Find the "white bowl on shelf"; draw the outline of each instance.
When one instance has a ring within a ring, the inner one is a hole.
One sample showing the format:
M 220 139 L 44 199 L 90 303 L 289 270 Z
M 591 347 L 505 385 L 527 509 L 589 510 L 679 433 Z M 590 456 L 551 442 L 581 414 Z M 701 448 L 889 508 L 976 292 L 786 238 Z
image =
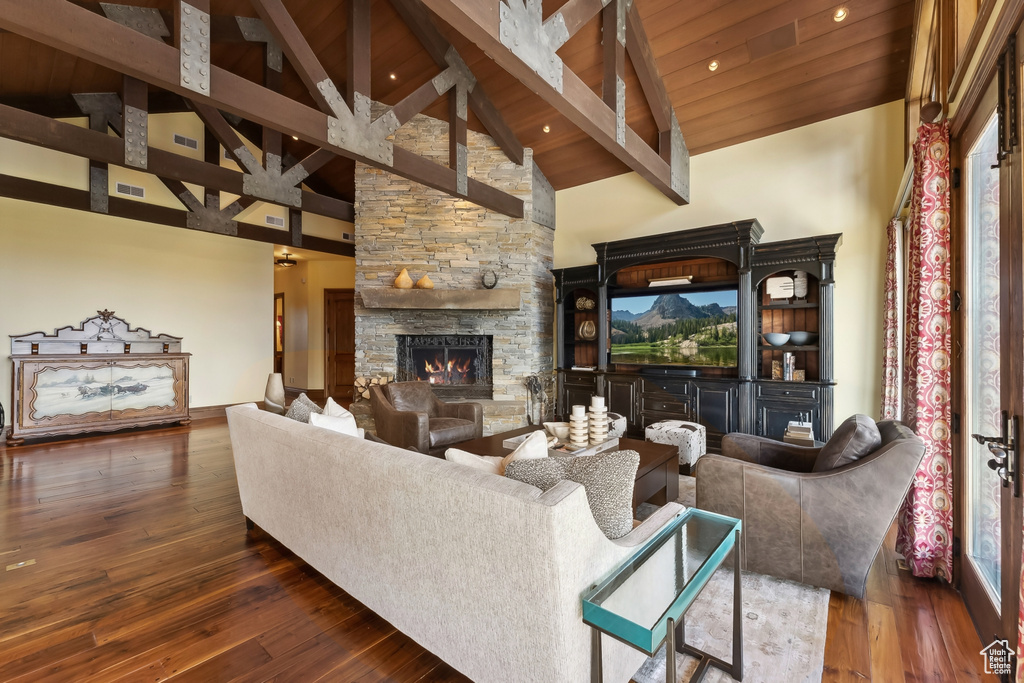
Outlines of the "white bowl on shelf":
M 769 333 L 763 333 L 762 335 L 767 343 L 772 346 L 782 346 L 789 342 L 790 338 L 790 334 L 786 333 L 777 333 L 771 332 Z

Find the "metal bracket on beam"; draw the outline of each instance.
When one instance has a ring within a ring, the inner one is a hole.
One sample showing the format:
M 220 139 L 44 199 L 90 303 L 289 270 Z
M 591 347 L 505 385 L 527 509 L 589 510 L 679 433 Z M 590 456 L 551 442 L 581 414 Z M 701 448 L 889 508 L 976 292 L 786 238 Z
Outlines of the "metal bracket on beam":
M 532 166 L 532 221 L 554 230 L 556 216 L 555 209 L 555 190 L 540 169 L 535 160 L 531 160 Z
M 355 93 L 354 109 L 350 112 L 344 100 L 331 79 L 326 79 L 316 85 L 337 116 L 328 116 L 327 140 L 333 145 L 389 166 L 393 165 L 393 142 L 386 139 L 400 127 L 397 117 L 390 109 L 375 120 L 371 120 L 371 99 L 360 93 Z
M 124 109 L 126 117 L 124 131 L 125 163 L 130 166 L 146 170 L 148 166 L 148 111 L 127 105 Z
M 563 62 L 556 52 L 568 40 L 570 36 L 561 12 L 557 12 L 546 21 L 543 20 L 542 0 L 507 0 L 507 4 L 503 2 L 499 4 L 499 38 L 501 43 L 552 86 L 557 92 L 562 93 L 563 87 Z
M 91 121 L 94 116 L 119 130 L 122 125 L 121 111 L 122 105 L 120 97 L 117 93 L 76 93 L 72 95 L 76 104 L 83 114 L 89 116 Z
M 100 7 L 105 16 L 109 19 L 132 29 L 149 37 L 160 40 L 171 35 L 170 31 L 158 9 L 100 2 Z
M 468 148 L 462 144 L 456 144 L 457 164 L 456 163 L 457 181 L 457 194 L 464 196 L 468 193 Z
M 180 49 L 180 85 L 207 96 L 210 92 L 210 18 L 209 14 L 181 0 Z
M 232 236 L 238 236 L 238 225 L 234 219 L 244 208 L 236 201 L 221 211 L 219 208 L 219 195 L 212 193 L 207 195 L 207 201 L 211 206 L 206 206 L 190 191 L 186 190 L 177 196 L 189 210 L 186 222 L 188 228 L 213 233 Z
M 616 76 L 616 140 L 618 144 L 624 146 L 626 142 L 626 86 L 622 76 Z
M 243 177 L 243 190 L 245 195 L 300 208 L 302 204 L 302 191 L 297 185 L 303 178 L 291 182 L 291 178 L 296 177 L 300 174 L 293 168 L 283 177 L 281 173 L 281 157 L 271 154 L 267 155 L 267 169 L 263 167 L 248 148 L 243 145 L 232 152 L 235 157 L 248 172 Z
M 108 213 L 109 197 L 109 174 L 106 164 L 98 164 L 94 162 L 90 164 L 90 210 L 99 213 Z
M 236 22 L 243 37 L 250 42 L 261 42 L 266 44 L 266 57 L 268 67 L 279 73 L 283 71 L 283 56 L 282 49 L 264 23 L 259 18 L 235 16 Z
M 432 81 L 439 96 L 446 92 L 456 85 L 461 86 L 467 93 L 472 92 L 477 82 L 475 76 L 454 47 L 450 46 L 445 55 L 445 61 L 448 66 L 442 73 L 435 77 Z
M 690 155 L 682 135 L 677 118 L 673 112 L 671 118 L 670 143 L 670 183 L 673 190 L 688 202 L 689 198 L 689 185 Z

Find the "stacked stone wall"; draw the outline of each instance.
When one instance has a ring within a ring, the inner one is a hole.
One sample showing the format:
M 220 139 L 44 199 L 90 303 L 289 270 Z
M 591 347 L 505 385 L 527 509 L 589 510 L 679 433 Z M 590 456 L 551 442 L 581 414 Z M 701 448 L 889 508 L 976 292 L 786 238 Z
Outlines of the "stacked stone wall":
M 532 151 L 527 148 L 523 166 L 509 161 L 490 137 L 469 131 L 469 176 L 524 199 L 526 217 L 517 220 L 378 169 L 357 163 L 355 172 L 356 312 L 356 377 L 396 373 L 396 334 L 477 334 L 493 336 L 494 401 L 485 401 L 485 431 L 494 433 L 526 424 L 524 379 L 531 374 L 551 372 L 553 365 L 553 280 L 550 272 L 553 256 L 553 231 L 532 221 Z M 394 278 L 406 267 L 414 281 L 427 274 L 437 289 L 482 289 L 482 276 L 492 270 L 498 277 L 497 287 L 518 289 L 522 298 L 519 311 L 366 309 L 361 294 L 367 288 L 392 287 Z M 395 133 L 396 144 L 443 164 L 448 156 L 447 123 L 419 115 Z

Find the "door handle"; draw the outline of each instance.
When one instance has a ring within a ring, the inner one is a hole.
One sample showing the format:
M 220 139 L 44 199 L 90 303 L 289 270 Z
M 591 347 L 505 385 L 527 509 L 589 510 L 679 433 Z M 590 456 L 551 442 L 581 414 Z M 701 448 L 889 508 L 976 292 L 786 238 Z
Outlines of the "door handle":
M 1012 487 L 1013 497 L 1020 497 L 1019 446 L 1019 421 L 1017 415 L 1011 416 L 1004 410 L 1002 414 L 1002 435 L 998 437 L 986 436 L 979 434 L 972 434 L 972 438 L 978 443 L 987 447 L 989 451 L 994 457 L 987 461 L 987 466 L 996 472 L 1002 481 L 1002 487 Z

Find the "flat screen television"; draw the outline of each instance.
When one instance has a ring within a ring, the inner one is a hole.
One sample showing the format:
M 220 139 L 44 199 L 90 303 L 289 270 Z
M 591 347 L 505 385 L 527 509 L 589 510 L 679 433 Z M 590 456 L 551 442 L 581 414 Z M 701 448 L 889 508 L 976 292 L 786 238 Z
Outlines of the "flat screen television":
M 648 291 L 613 294 L 609 302 L 612 312 L 610 358 L 611 363 L 646 365 L 735 367 L 737 363 L 737 289 L 695 290 L 652 293 Z

